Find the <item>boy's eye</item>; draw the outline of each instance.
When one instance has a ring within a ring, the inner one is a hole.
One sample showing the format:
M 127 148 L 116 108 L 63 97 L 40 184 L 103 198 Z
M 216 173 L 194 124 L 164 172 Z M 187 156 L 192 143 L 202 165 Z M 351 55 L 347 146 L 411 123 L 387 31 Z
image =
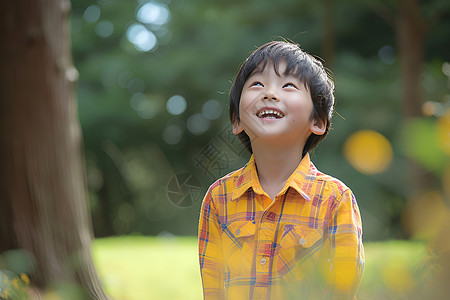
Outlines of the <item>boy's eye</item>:
M 257 82 L 253 82 L 250 86 L 262 86 L 264 85 L 260 82 L 256 81 Z
M 295 88 L 297 89 L 297 86 L 292 83 L 287 83 L 282 87 L 286 87 Z

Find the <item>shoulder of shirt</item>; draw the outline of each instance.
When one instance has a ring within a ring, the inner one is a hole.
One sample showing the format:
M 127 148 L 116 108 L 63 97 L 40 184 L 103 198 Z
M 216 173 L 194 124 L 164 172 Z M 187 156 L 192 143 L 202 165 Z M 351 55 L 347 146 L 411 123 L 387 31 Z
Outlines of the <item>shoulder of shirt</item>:
M 324 183 L 328 188 L 336 190 L 341 196 L 346 192 L 349 191 L 351 192 L 350 188 L 344 183 L 340 180 L 334 177 L 324 173 L 320 171 L 311 163 L 309 174 L 315 177 L 315 181 L 320 181 Z
M 245 167 L 244 165 L 243 167 L 237 170 L 233 171 L 222 177 L 216 180 L 208 189 L 207 193 L 210 193 L 213 197 L 213 195 L 218 193 L 221 187 L 225 185 L 225 183 L 230 182 L 234 182 L 238 179 L 242 172 Z

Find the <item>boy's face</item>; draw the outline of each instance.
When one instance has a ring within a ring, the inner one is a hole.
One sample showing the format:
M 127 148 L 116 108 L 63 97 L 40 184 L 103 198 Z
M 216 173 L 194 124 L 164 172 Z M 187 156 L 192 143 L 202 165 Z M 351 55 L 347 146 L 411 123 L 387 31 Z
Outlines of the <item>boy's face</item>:
M 321 136 L 325 131 L 325 121 L 311 119 L 313 104 L 309 90 L 297 77 L 291 74 L 284 74 L 286 67 L 285 62 L 280 62 L 278 69 L 279 76 L 274 69 L 273 64 L 268 62 L 264 70 L 257 68 L 246 81 L 242 90 L 239 107 L 240 117 L 240 122 L 233 124 L 233 133 L 238 134 L 244 130 L 250 138 L 252 145 L 257 138 L 272 143 L 279 141 L 285 143 L 298 143 L 302 147 L 312 132 Z

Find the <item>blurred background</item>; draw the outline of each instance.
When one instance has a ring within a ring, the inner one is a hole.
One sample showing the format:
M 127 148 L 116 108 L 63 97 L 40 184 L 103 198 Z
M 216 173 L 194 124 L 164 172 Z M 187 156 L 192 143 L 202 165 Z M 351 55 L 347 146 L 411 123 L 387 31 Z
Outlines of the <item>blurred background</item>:
M 90 205 L 96 237 L 138 233 L 146 235 L 170 234 L 179 235 L 195 235 L 199 210 L 204 192 L 215 179 L 243 165 L 249 156 L 231 134 L 228 116 L 228 91 L 240 64 L 257 46 L 274 39 L 287 39 L 299 43 L 307 52 L 322 57 L 335 78 L 337 103 L 331 133 L 312 155 L 312 159 L 320 170 L 343 180 L 356 193 L 364 223 L 364 236 L 367 241 L 408 238 L 419 233 L 414 215 L 422 211 L 424 205 L 439 214 L 449 205 L 450 149 L 449 127 L 450 101 L 450 14 L 448 1 L 386 1 L 380 0 L 356 1 L 251 1 L 163 0 L 159 1 L 73 0 L 70 26 L 74 61 L 80 75 L 77 90 L 79 113 L 83 131 Z M 425 231 L 426 223 L 422 218 L 420 231 Z M 438 216 L 428 222 L 438 222 Z
M 73 57 L 80 76 L 77 86 L 78 111 L 83 133 L 90 209 L 96 238 L 127 235 L 157 236 L 167 238 L 178 236 L 195 236 L 202 197 L 209 186 L 216 179 L 242 166 L 250 157 L 232 135 L 228 117 L 228 91 L 241 62 L 261 44 L 274 40 L 287 39 L 298 43 L 308 52 L 324 59 L 336 82 L 336 109 L 331 132 L 311 156 L 319 170 L 343 180 L 355 193 L 361 210 L 365 243 L 399 240 L 435 245 L 441 238 L 449 215 L 450 195 L 450 2 L 445 0 L 420 1 L 368 0 L 359 1 L 341 0 L 303 1 L 281 0 L 218 1 L 202 0 L 119 1 L 115 0 L 73 0 L 70 22 Z M 391 282 L 392 276 L 398 279 L 392 289 L 410 287 L 414 281 L 398 265 L 389 266 L 384 282 Z M 401 248 L 400 256 L 411 249 Z

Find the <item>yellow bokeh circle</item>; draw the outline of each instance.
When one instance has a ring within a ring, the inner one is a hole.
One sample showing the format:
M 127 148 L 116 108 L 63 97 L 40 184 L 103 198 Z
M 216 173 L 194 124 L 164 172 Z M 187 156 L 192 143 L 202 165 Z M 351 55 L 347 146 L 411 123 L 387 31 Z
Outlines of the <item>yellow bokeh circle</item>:
M 393 155 L 393 151 L 389 141 L 384 136 L 377 132 L 372 130 L 360 130 L 351 135 L 346 141 L 344 145 L 344 155 L 351 165 L 358 171 L 364 174 L 371 175 L 380 173 L 386 170 L 391 164 Z

